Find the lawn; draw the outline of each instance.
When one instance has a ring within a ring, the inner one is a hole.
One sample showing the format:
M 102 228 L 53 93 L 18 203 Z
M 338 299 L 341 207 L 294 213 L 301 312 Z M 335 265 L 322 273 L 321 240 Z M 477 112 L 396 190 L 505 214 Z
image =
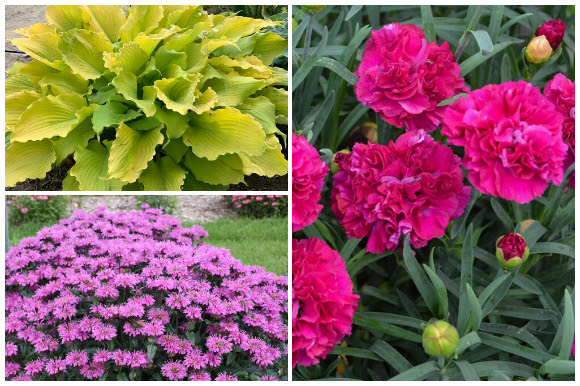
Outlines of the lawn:
M 244 218 L 233 219 L 225 218 L 212 222 L 200 223 L 210 235 L 206 240 L 210 245 L 225 247 L 231 250 L 233 256 L 246 264 L 263 266 L 266 270 L 280 274 L 288 274 L 288 226 L 287 217 L 281 218 L 252 219 Z M 34 236 L 41 228 L 54 225 L 54 223 L 40 223 L 30 222 L 18 227 L 9 226 L 9 245 L 16 245 L 22 238 Z M 190 227 L 192 222 L 184 222 L 183 227 Z
M 288 218 L 277 218 L 254 219 L 242 218 L 235 219 L 223 218 L 214 222 L 200 223 L 210 235 L 206 240 L 209 245 L 225 247 L 231 250 L 232 255 L 246 264 L 262 266 L 267 270 L 279 274 L 287 274 L 288 270 Z M 192 222 L 186 223 L 182 226 L 191 226 Z

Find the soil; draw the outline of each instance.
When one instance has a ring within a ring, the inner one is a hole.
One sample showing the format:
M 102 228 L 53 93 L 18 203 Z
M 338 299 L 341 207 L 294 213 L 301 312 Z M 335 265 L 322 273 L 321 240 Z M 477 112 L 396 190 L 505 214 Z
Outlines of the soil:
M 179 203 L 177 209 L 172 215 L 181 221 L 204 222 L 211 222 L 223 217 L 237 217 L 237 214 L 228 204 L 230 196 L 225 196 L 214 195 L 210 196 L 196 195 L 182 195 L 176 196 Z M 85 210 L 90 212 L 95 210 L 97 206 L 106 206 L 109 211 L 131 211 L 136 209 L 137 199 L 135 196 L 118 196 L 73 196 L 72 202 L 69 206 L 69 216 L 75 210 L 80 209 Z

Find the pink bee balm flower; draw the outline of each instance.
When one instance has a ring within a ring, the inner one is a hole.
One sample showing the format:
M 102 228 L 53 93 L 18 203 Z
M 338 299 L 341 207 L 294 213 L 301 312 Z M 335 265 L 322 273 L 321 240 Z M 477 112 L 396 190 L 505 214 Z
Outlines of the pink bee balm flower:
M 417 248 L 425 246 L 429 240 L 443 236 L 447 225 L 462 214 L 470 198 L 470 188 L 463 185 L 463 173 L 460 167 L 460 159 L 448 147 L 434 140 L 422 130 L 402 134 L 395 142 L 388 145 L 362 144 L 356 143 L 351 153 L 338 153 L 335 159 L 339 168 L 334 178 L 331 200 L 332 208 L 339 222 L 344 227 L 348 238 L 360 238 L 368 236 L 366 251 L 372 253 L 382 253 L 386 250 L 395 250 L 400 246 L 405 235 L 409 234 L 412 245 Z
M 220 372 L 215 379 L 215 381 L 238 381 L 237 377 L 235 375 L 231 375 L 224 372 Z
M 45 366 L 45 369 L 49 375 L 55 375 L 61 372 L 66 371 L 67 366 L 66 365 L 65 360 L 59 359 L 49 359 Z
M 179 361 L 168 361 L 161 369 L 162 375 L 171 380 L 175 381 L 183 379 L 187 374 L 187 370 L 185 366 Z
M 296 135 L 293 132 L 292 137 L 292 232 L 298 231 L 314 222 L 322 209 L 322 205 L 318 204 L 321 197 L 320 193 L 323 187 L 325 178 L 329 170 L 327 165 L 321 161 L 320 156 L 315 148 L 302 136 Z
M 88 363 L 88 354 L 85 352 L 80 350 L 76 350 L 68 353 L 65 358 L 65 363 L 70 366 L 75 367 L 81 367 Z
M 101 363 L 91 363 L 93 364 L 83 366 L 80 371 L 81 375 L 88 379 L 95 379 L 100 377 L 104 374 L 105 368 Z
M 13 343 L 9 342 L 8 342 L 6 343 L 5 344 L 5 357 L 8 357 L 17 354 L 18 350 L 18 346 Z
M 454 59 L 447 42 L 438 45 L 434 42 L 427 42 L 423 30 L 416 26 L 391 23 L 378 30 L 371 32 L 371 37 L 364 48 L 362 60 L 355 74 L 360 78 L 354 88 L 356 96 L 361 103 L 372 108 L 376 112 L 387 122 L 399 128 L 405 127 L 409 131 L 424 129 L 429 132 L 434 131 L 441 124 L 446 106 L 437 106 L 438 103 L 467 90 L 464 85 L 464 79 L 460 77 L 460 69 Z
M 348 274 L 343 260 L 338 253 L 330 248 L 322 241 L 315 238 L 292 241 L 292 272 L 293 276 L 292 289 L 293 304 L 292 327 L 292 368 L 297 365 L 308 366 L 319 363 L 319 358 L 324 358 L 345 335 L 350 335 L 353 317 L 358 305 L 359 296 L 354 294 L 352 283 Z
M 548 82 L 544 89 L 544 96 L 549 100 L 556 105 L 556 110 L 562 114 L 563 119 L 562 136 L 564 141 L 568 146 L 568 152 L 563 165 L 564 173 L 575 160 L 575 82 L 573 82 L 561 74 L 556 74 L 553 79 Z M 569 181 L 569 186 L 575 188 L 575 171 L 572 171 Z
M 465 147 L 465 155 L 462 163 L 468 171 L 468 180 L 483 193 L 524 204 L 542 195 L 549 182 L 559 185 L 563 178 L 563 162 L 566 155 L 567 147 L 562 138 L 562 114 L 557 111 L 555 106 L 541 94 L 539 89 L 524 81 L 518 81 L 486 86 L 470 93 L 464 98 L 459 98 L 447 109 L 441 134 L 448 136 L 450 144 Z

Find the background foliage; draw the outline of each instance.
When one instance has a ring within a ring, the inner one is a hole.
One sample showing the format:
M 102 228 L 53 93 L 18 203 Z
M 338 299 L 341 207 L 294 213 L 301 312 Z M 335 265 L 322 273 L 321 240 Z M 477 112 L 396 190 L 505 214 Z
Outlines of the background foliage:
M 361 239 L 347 239 L 330 209 L 331 178 L 327 178 L 323 194 L 324 209 L 317 221 L 293 237 L 319 237 L 341 253 L 360 299 L 351 334 L 318 365 L 307 368 L 296 366 L 293 380 L 329 379 L 396 380 L 574 380 L 574 362 L 571 351 L 574 334 L 574 242 L 574 190 L 567 187 L 571 166 L 561 186 L 550 186 L 544 195 L 525 205 L 481 195 L 475 190 L 465 213 L 450 225 L 444 237 L 431 241 L 428 246 L 413 252 L 406 239 L 403 251 L 378 255 L 365 253 Z M 293 53 L 293 130 L 302 132 L 321 153 L 323 160 L 330 162 L 334 153 L 359 141 L 365 141 L 377 126 L 378 143 L 385 144 L 404 132 L 389 125 L 355 98 L 352 86 L 358 80 L 353 74 L 359 64 L 364 44 L 372 31 L 392 22 L 411 23 L 423 28 L 428 40 L 448 41 L 454 54 L 462 41 L 458 61 L 467 86 L 473 90 L 491 83 L 525 79 L 542 88 L 559 71 L 574 81 L 574 6 L 568 6 L 437 6 L 356 6 L 328 6 L 315 15 L 294 6 Z M 562 48 L 537 72 L 528 71 L 522 53 L 537 27 L 548 19 L 560 18 L 567 26 Z M 425 354 L 421 345 L 421 334 L 425 325 L 434 319 L 445 319 L 458 328 L 461 338 L 455 357 L 439 363 Z M 532 255 L 517 271 L 505 272 L 499 267 L 494 253 L 496 239 L 507 232 L 520 230 L 522 220 L 537 219 L 524 233 Z M 446 143 L 437 130 L 431 134 Z M 469 31 L 484 31 L 474 38 Z

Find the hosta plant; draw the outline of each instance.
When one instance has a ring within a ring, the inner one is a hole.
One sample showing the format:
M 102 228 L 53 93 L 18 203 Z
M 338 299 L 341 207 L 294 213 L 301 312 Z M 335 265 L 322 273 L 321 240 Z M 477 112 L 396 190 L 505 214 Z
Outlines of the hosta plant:
M 260 267 L 244 265 L 233 257 L 227 249 L 210 246 L 201 241 L 208 234 L 199 226 L 183 229 L 177 220 L 158 209 L 149 209 L 127 213 L 110 213 L 99 207 L 93 214 L 77 210 L 72 218 L 43 229 L 34 237 L 24 239 L 6 255 L 6 307 L 5 330 L 6 378 L 12 380 L 239 380 L 275 380 L 287 378 L 287 278 L 266 271 Z
M 46 23 L 40 23 L 14 31 L 24 36 L 10 40 L 14 45 L 34 59 L 29 63 L 17 63 L 7 72 L 11 75 L 6 81 L 6 187 L 29 178 L 43 178 L 48 171 L 73 157 L 74 163 L 63 183 L 63 190 L 185 190 L 214 189 L 244 181 L 244 176 L 254 173 L 264 176 L 286 175 L 287 163 L 282 150 L 285 135 L 278 126 L 287 124 L 287 71 L 271 64 L 288 49 L 286 40 L 273 31 L 282 22 L 263 19 L 256 19 L 230 14 L 208 14 L 201 6 L 136 5 L 125 9 L 120 6 L 47 6 Z

